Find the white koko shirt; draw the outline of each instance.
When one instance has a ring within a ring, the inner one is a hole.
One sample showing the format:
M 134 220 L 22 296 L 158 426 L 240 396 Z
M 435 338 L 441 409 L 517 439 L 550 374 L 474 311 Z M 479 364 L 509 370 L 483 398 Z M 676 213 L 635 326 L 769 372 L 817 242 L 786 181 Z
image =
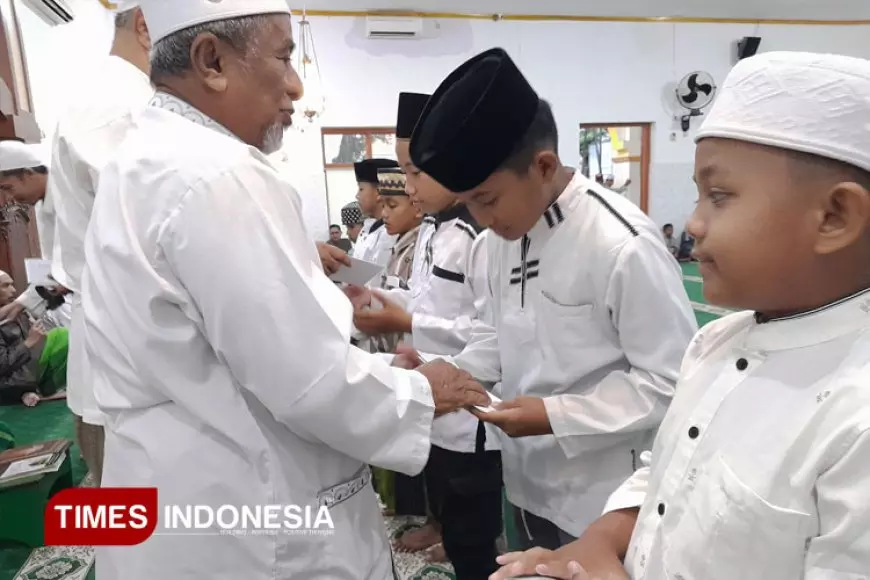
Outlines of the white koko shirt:
M 652 451 L 643 458 L 649 466 L 640 470 L 610 498 L 606 511 L 643 504 L 625 564 L 634 580 L 856 580 L 870 578 L 870 377 L 870 291 L 810 313 L 759 324 L 752 313 L 737 313 L 702 328 L 687 352 L 672 405 L 660 429 Z

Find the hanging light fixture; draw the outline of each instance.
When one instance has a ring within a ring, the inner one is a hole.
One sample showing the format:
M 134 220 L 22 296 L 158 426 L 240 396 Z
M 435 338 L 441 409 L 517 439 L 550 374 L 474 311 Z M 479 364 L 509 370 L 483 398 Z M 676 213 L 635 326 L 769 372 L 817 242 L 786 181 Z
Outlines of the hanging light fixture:
M 307 19 L 306 11 L 303 7 L 302 19 L 299 23 L 299 31 L 297 47 L 298 55 L 297 71 L 303 84 L 304 90 L 304 96 L 297 104 L 297 110 L 301 112 L 310 125 L 324 113 L 326 106 L 326 100 L 323 91 L 322 80 L 310 23 Z M 299 130 L 304 130 L 304 126 L 300 126 Z

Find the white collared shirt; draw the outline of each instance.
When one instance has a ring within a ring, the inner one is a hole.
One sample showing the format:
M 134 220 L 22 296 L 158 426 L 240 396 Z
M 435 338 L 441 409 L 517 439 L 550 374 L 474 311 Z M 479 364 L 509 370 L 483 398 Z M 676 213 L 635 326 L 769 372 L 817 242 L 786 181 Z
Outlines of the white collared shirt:
M 682 282 L 681 269 L 666 248 L 656 225 L 632 202 L 597 185 L 577 172 L 568 187 L 522 240 L 508 241 L 491 234 L 487 240 L 488 282 L 496 328 L 477 325 L 467 348 L 453 360 L 479 380 L 502 383 L 501 397 L 506 401 L 523 396 L 543 399 L 554 435 L 511 438 L 500 432 L 506 491 L 510 503 L 548 520 L 575 537 L 599 516 L 609 496 L 635 469 L 641 451 L 648 448 L 670 402 L 683 354 L 698 327 Z
M 860 580 L 870 575 L 870 331 L 870 291 L 813 312 L 760 324 L 751 312 L 738 313 L 709 324 L 698 333 L 685 357 L 674 400 L 645 463 L 652 463 L 638 472 L 611 497 L 606 510 L 642 505 L 625 564 L 634 580 Z
M 384 266 L 388 264 L 392 255 L 392 250 L 399 236 L 390 235 L 387 231 L 382 220 L 367 218 L 364 223 L 356 244 L 351 252 L 352 257 Z
M 420 352 L 443 357 L 458 354 L 467 345 L 475 325 L 481 324 L 480 319 L 488 314 L 485 241 L 490 232 L 481 231 L 465 205 L 459 204 L 432 216 L 427 216 L 420 227 L 408 290 L 394 289 L 388 295 L 412 315 L 412 330 L 407 342 Z M 432 443 L 444 449 L 462 453 L 473 453 L 476 449 L 480 421 L 467 411 L 461 411 L 439 417 L 433 424 Z M 491 426 L 483 425 L 487 433 L 484 450 L 499 450 L 498 437 Z

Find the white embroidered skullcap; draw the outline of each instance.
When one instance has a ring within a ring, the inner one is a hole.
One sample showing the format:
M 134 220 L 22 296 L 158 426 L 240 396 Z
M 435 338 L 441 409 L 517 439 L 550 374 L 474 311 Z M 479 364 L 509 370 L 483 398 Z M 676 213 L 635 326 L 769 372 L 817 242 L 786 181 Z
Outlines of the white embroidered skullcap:
M 870 61 L 846 56 L 795 52 L 774 52 L 762 54 L 740 61 L 726 78 L 715 102 L 695 138 L 696 142 L 707 137 L 727 138 L 803 152 L 838 160 L 870 172 Z
M 149 30 L 150 37 L 154 43 L 174 33 L 196 25 L 246 16 L 282 13 L 291 14 L 287 0 L 141 0 L 140 4 Z
M 0 171 L 8 171 L 20 169 L 30 169 L 42 166 L 48 167 L 50 162 L 49 147 L 45 144 L 26 144 L 16 140 L 5 140 L 0 142 Z

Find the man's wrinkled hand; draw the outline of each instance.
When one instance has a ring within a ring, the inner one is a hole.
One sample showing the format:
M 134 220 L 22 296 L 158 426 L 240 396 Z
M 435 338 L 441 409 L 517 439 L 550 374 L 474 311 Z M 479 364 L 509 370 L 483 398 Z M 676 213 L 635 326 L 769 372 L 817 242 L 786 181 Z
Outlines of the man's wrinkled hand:
M 336 273 L 342 266 L 351 267 L 351 261 L 349 255 L 339 248 L 323 242 L 318 242 L 317 247 L 323 270 L 328 275 Z
M 497 563 L 503 566 L 488 578 L 491 580 L 505 580 L 526 575 L 539 575 L 561 580 L 600 580 L 590 577 L 577 562 L 561 560 L 556 552 L 539 548 L 534 548 L 524 552 L 515 552 L 502 555 L 497 558 Z
M 430 384 L 435 405 L 435 416 L 437 417 L 474 406 L 485 406 L 489 404 L 490 398 L 483 386 L 466 372 L 442 360 L 436 360 L 418 367 L 417 371 L 424 375 Z

